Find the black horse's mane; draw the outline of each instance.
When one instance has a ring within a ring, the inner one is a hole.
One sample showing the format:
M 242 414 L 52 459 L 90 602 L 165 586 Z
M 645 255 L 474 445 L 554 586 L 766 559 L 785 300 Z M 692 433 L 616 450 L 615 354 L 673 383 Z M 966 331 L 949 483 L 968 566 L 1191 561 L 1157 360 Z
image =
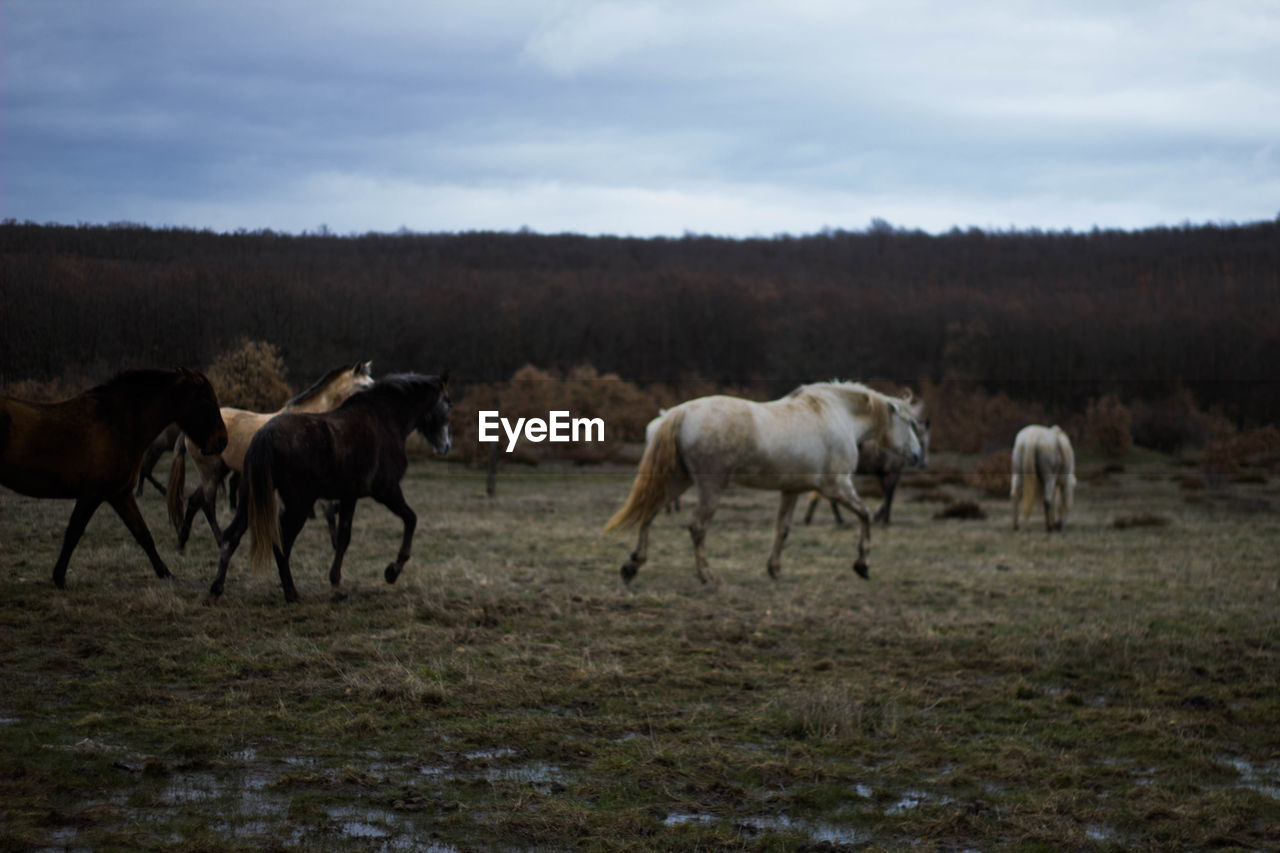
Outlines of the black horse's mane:
M 415 373 L 401 373 L 389 375 L 378 381 L 365 392 L 370 393 L 392 394 L 404 396 L 420 393 L 423 387 L 431 385 L 433 381 L 439 383 L 439 377 Z
M 132 369 L 118 372 L 101 384 L 89 389 L 85 394 L 94 395 L 107 394 L 131 390 L 149 390 L 168 386 L 177 378 L 180 372 L 176 370 L 154 369 Z
M 317 394 L 333 380 L 338 374 L 358 367 L 360 362 L 354 363 L 333 368 L 308 388 L 287 401 L 286 406 L 295 406 L 309 399 Z

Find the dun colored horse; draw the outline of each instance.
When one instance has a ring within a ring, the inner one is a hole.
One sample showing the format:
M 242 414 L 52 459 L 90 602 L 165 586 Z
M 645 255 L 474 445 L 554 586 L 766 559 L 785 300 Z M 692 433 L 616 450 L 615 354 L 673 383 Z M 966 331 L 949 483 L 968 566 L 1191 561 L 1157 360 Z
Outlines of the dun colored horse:
M 403 497 L 400 482 L 407 468 L 405 440 L 417 429 L 439 455 L 451 449 L 447 373 L 442 376 L 402 374 L 384 378 L 330 412 L 316 414 L 284 413 L 274 418 L 255 434 L 246 454 L 239 506 L 225 533 L 217 576 L 210 589 L 211 601 L 221 595 L 229 562 L 247 528 L 251 533 L 251 563 L 258 569 L 266 567 L 273 551 L 287 602 L 299 600 L 288 563 L 292 546 L 319 498 L 338 502 L 334 556 L 329 579 L 334 588 L 340 584 L 342 560 L 350 541 L 352 520 L 357 499 L 368 496 L 380 502 L 403 521 L 403 537 L 396 560 L 385 569 L 386 582 L 394 583 L 408 560 L 417 517 Z M 276 491 L 282 505 L 277 517 Z
M 167 494 L 165 486 L 157 480 L 153 474 L 154 469 L 164 454 L 173 450 L 178 439 L 182 434 L 181 429 L 175 422 L 165 428 L 148 446 L 144 454 L 140 470 L 135 496 L 141 497 L 146 483 L 149 482 L 163 495 Z
M 58 403 L 41 404 L 0 397 L 0 484 L 31 497 L 76 500 L 52 574 L 56 587 L 65 589 L 65 574 L 71 555 L 93 514 L 103 501 L 109 503 L 146 553 L 158 578 L 172 576 L 159 555 L 132 493 L 147 445 L 170 423 L 176 421 L 197 443 L 202 453 L 217 454 L 227 445 L 227 435 L 212 386 L 203 374 L 183 369 L 173 371 L 151 370 L 126 371 L 79 396 Z
M 791 517 L 798 497 L 813 488 L 851 510 L 861 519 L 862 531 L 853 568 L 861 577 L 867 578 L 871 515 L 853 488 L 852 473 L 857 466 L 858 443 L 870 437 L 916 464 L 924 457 L 916 409 L 906 400 L 890 398 L 861 384 L 843 382 L 806 385 L 781 400 L 761 404 L 727 396 L 702 397 L 677 406 L 663 416 L 642 458 L 627 502 L 609 521 L 604 530 L 640 526 L 638 545 L 620 571 L 628 583 L 646 561 L 649 526 L 663 505 L 694 485 L 699 499 L 690 526 L 697 574 L 704 583 L 710 579 L 704 545 L 706 530 L 723 492 L 730 483 L 781 492 L 773 546 L 767 565 L 770 576 L 778 576 L 781 550 L 790 529 Z
M 1076 483 L 1074 453 L 1068 437 L 1058 426 L 1049 427 L 1030 425 L 1022 429 L 1016 436 L 1011 459 L 1011 498 L 1013 513 L 1013 529 L 1018 530 L 1020 515 L 1026 515 L 1029 520 L 1037 500 L 1043 502 L 1046 530 L 1050 532 L 1063 530 L 1072 507 L 1074 490 Z
M 202 509 L 217 543 L 222 545 L 222 534 L 216 519 L 216 496 L 218 487 L 229 473 L 242 471 L 246 452 L 251 440 L 258 430 L 276 415 L 285 412 L 321 412 L 333 409 L 357 391 L 372 385 L 371 362 L 359 362 L 333 369 L 309 388 L 289 401 L 277 412 L 265 414 L 224 406 L 221 413 L 228 430 L 228 445 L 219 456 L 203 457 L 192 455 L 201 482 L 187 502 L 185 514 L 182 507 L 185 478 L 185 458 L 191 443 L 189 439 L 180 441 L 175 446 L 175 458 L 170 469 L 167 502 L 170 519 L 178 535 L 178 550 L 184 550 L 196 512 Z

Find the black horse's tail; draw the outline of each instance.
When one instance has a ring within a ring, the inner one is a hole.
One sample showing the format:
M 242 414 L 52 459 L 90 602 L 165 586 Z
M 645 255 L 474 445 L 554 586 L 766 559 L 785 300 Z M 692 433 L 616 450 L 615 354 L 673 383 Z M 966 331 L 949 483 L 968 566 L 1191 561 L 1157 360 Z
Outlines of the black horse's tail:
M 184 433 L 180 432 L 173 448 L 175 456 L 170 468 L 166 496 L 166 501 L 170 520 L 175 530 L 181 532 L 184 516 L 183 502 L 185 485 L 185 463 L 187 439 Z
M 274 450 L 269 430 L 260 430 L 251 442 L 245 457 L 242 487 L 248 489 L 245 508 L 248 512 L 248 529 L 251 536 L 250 561 L 253 572 L 264 572 L 269 570 L 273 547 L 280 547 L 281 542 L 272 472 Z

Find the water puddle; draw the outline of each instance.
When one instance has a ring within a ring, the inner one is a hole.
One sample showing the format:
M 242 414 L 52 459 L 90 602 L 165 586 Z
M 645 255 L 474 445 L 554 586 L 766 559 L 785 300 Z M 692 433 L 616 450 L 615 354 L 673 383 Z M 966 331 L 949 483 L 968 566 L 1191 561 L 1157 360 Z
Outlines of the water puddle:
M 1086 836 L 1093 841 L 1104 842 L 1112 842 L 1118 840 L 1118 835 L 1115 829 L 1109 826 L 1101 824 L 1090 824 L 1085 827 Z
M 1240 780 L 1239 786 L 1252 790 L 1274 799 L 1280 800 L 1280 763 L 1273 763 L 1257 767 L 1251 762 L 1245 759 L 1226 757 L 1219 757 L 1219 763 L 1232 768 L 1239 774 Z
M 563 788 L 564 776 L 563 772 L 559 767 L 542 762 L 536 762 L 506 767 L 490 768 L 484 772 L 487 781 L 507 781 L 530 785 L 541 793 L 548 794 Z
M 489 760 L 512 757 L 517 753 L 513 748 L 503 747 L 485 749 L 470 751 L 463 754 L 463 757 L 470 761 Z
M 871 836 L 854 828 L 820 821 L 811 821 L 792 818 L 786 815 L 774 816 L 758 816 L 732 819 L 722 818 L 714 815 L 684 812 L 671 812 L 664 818 L 663 825 L 669 827 L 692 824 L 701 825 L 711 825 L 721 823 L 730 823 L 744 835 L 754 836 L 766 833 L 791 833 L 805 836 L 814 843 L 837 844 L 859 844 L 868 842 Z
M 398 820 L 395 814 L 384 810 L 363 809 L 356 807 L 330 807 L 325 810 L 330 819 L 336 823 L 342 833 L 348 837 L 364 839 L 386 839 L 393 835 L 393 828 Z
M 888 816 L 900 815 L 924 805 L 929 804 L 947 805 L 953 801 L 951 797 L 931 795 L 927 792 L 918 790 L 908 790 L 894 803 L 885 809 L 884 814 Z

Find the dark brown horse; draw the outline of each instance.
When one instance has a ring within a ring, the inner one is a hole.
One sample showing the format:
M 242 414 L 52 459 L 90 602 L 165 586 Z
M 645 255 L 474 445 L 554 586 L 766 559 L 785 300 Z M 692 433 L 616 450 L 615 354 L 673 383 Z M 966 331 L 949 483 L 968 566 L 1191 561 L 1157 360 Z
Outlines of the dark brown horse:
M 54 585 L 64 589 L 67 564 L 92 515 L 103 501 L 109 503 L 147 554 L 158 577 L 172 576 L 159 555 L 132 493 L 145 449 L 170 422 L 177 422 L 187 434 L 197 437 L 203 453 L 219 453 L 228 440 L 213 388 L 205 376 L 192 370 L 128 370 L 79 396 L 58 403 L 41 404 L 0 397 L 0 484 L 27 496 L 76 500 L 53 572 Z
M 884 501 L 872 519 L 889 527 L 891 521 L 891 509 L 895 493 L 907 463 L 905 458 L 882 447 L 873 441 L 866 441 L 859 445 L 859 457 L 855 474 L 875 476 L 884 496 Z M 808 526 L 812 521 L 816 508 L 823 498 L 819 493 L 813 491 L 803 521 Z M 837 504 L 831 501 L 831 507 L 837 524 L 842 525 L 846 523 Z M 923 445 L 927 453 L 929 435 L 927 421 L 923 426 L 921 437 Z
M 341 564 L 350 541 L 352 520 L 357 499 L 367 496 L 379 501 L 404 522 L 403 538 L 396 560 L 385 568 L 385 581 L 394 584 L 409 557 L 417 516 L 403 498 L 400 482 L 407 468 L 405 440 L 417 429 L 439 455 L 447 453 L 450 447 L 448 373 L 441 376 L 402 374 L 388 377 L 351 396 L 337 409 L 319 414 L 287 413 L 277 415 L 255 434 L 246 453 L 238 509 L 224 536 L 217 576 L 210 589 L 211 601 L 222 594 L 228 564 L 247 528 L 252 534 L 251 561 L 256 570 L 269 564 L 268 554 L 273 551 L 287 602 L 299 600 L 289 566 L 291 548 L 318 499 L 337 501 L 337 528 L 329 582 L 336 588 L 341 582 Z M 277 517 L 276 491 L 282 505 Z

